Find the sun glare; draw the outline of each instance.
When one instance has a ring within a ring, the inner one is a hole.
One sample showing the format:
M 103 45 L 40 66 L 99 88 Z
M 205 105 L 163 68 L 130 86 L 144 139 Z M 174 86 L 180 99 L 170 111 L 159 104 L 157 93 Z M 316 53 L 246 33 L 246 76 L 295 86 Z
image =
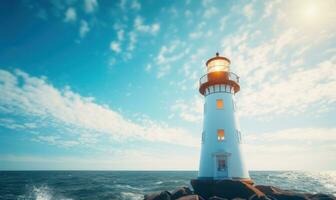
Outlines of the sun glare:
M 335 25 L 336 15 L 334 11 L 336 8 L 336 1 L 332 0 L 325 0 L 321 1 L 313 0 L 294 0 L 287 4 L 287 6 L 283 8 L 282 12 L 283 14 L 281 18 L 286 25 L 290 27 L 299 29 L 311 32 L 315 32 L 320 30 L 333 29 L 335 28 Z
M 307 5 L 306 6 L 303 11 L 303 14 L 305 18 L 311 18 L 309 19 L 313 18 L 318 17 L 319 12 L 318 7 L 316 4 L 311 3 Z

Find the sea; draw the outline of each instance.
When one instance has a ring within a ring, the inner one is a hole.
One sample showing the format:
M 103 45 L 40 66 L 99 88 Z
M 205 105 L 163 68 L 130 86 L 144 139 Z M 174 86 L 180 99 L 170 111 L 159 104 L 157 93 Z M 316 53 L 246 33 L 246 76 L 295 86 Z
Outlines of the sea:
M 80 200 L 130 200 L 143 199 L 144 195 L 149 193 L 166 190 L 171 191 L 179 187 L 186 186 L 190 186 L 190 180 L 197 177 L 197 171 L 0 171 L 0 199 L 3 200 Z M 278 187 L 282 189 L 288 189 L 301 192 L 320 193 L 332 194 L 336 197 L 336 171 L 314 172 L 292 171 L 251 171 L 250 175 L 256 184 L 270 185 Z

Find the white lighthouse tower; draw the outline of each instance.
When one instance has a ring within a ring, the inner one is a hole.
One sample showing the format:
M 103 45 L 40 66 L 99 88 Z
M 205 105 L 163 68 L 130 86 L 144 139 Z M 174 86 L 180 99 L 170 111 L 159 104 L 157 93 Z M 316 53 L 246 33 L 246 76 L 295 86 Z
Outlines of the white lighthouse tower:
M 199 169 L 198 180 L 221 180 L 226 179 L 243 181 L 249 183 L 253 183 L 246 168 L 242 152 L 242 139 L 241 132 L 236 115 L 235 94 L 240 90 L 239 77 L 230 71 L 230 61 L 228 58 L 220 56 L 216 52 L 216 56 L 210 59 L 206 63 L 207 74 L 200 78 L 200 83 L 199 92 L 205 97 L 204 110 L 204 117 L 202 137 L 202 144 Z

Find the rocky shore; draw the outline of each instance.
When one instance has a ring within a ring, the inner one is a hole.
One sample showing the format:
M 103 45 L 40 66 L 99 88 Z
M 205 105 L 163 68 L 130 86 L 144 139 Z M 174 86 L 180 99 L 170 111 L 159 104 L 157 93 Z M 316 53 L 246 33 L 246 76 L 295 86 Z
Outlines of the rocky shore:
M 301 193 L 293 191 L 288 190 L 284 190 L 271 186 L 262 185 L 258 185 L 254 186 L 240 181 L 232 180 L 228 180 L 214 181 L 210 184 L 196 185 L 193 179 L 191 183 L 194 189 L 194 190 L 189 189 L 191 188 L 185 187 L 179 188 L 172 192 L 164 191 L 156 193 L 148 194 L 144 196 L 144 200 L 245 200 L 243 199 L 252 200 L 336 200 L 335 196 L 324 194 L 319 194 Z

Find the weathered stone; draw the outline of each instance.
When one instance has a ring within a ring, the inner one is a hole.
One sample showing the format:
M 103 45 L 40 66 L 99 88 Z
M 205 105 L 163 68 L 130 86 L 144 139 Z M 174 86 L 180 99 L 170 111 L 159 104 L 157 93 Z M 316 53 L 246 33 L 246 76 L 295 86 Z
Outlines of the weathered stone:
M 262 192 L 256 188 L 251 185 L 238 180 L 199 180 L 195 179 L 197 180 L 192 180 L 191 183 L 194 189 L 195 193 L 202 196 L 206 198 L 209 198 L 213 196 L 216 196 L 229 199 L 238 198 L 248 199 L 253 196 L 255 196 L 254 199 L 261 199 L 261 197 L 266 198 L 263 192 Z
M 219 181 L 211 180 L 197 180 L 196 184 L 192 181 L 191 183 L 195 191 L 195 195 L 189 188 L 185 187 L 179 188 L 172 193 L 172 194 L 166 191 L 145 195 L 144 200 L 204 200 L 204 198 L 211 200 L 246 200 L 244 199 L 253 200 L 336 200 L 336 198 L 332 195 L 323 194 L 319 194 L 301 193 L 287 190 L 283 190 L 272 186 L 268 186 L 262 185 L 253 186 L 244 182 L 233 180 L 223 180 Z
M 320 194 L 314 194 L 308 195 L 309 199 L 314 200 L 336 200 L 336 197 L 332 196 L 333 195 L 322 194 L 318 193 Z
M 179 200 L 204 200 L 201 196 L 197 195 L 187 195 L 189 196 L 184 196 L 180 198 L 176 199 Z
M 336 198 L 331 195 L 323 194 L 316 194 L 300 193 L 287 190 L 283 190 L 272 186 L 258 185 L 254 187 L 258 188 L 261 191 L 265 193 L 267 196 L 272 197 L 278 200 L 288 200 L 286 199 L 293 200 L 336 200 Z
M 306 194 L 302 193 L 300 193 L 284 190 L 272 186 L 258 185 L 254 187 L 258 189 L 268 196 L 272 198 L 274 198 L 278 200 L 306 200 L 310 198 L 307 198 Z
M 171 196 L 170 192 L 166 191 L 162 191 L 164 192 L 160 192 L 147 195 L 144 196 L 144 200 L 171 200 Z
M 184 196 L 191 195 L 193 194 L 191 190 L 187 187 L 181 187 L 183 188 L 179 188 L 172 192 L 171 195 L 171 199 L 174 200 Z
M 220 197 L 214 196 L 212 197 L 211 197 L 207 200 L 228 200 L 228 199 Z

